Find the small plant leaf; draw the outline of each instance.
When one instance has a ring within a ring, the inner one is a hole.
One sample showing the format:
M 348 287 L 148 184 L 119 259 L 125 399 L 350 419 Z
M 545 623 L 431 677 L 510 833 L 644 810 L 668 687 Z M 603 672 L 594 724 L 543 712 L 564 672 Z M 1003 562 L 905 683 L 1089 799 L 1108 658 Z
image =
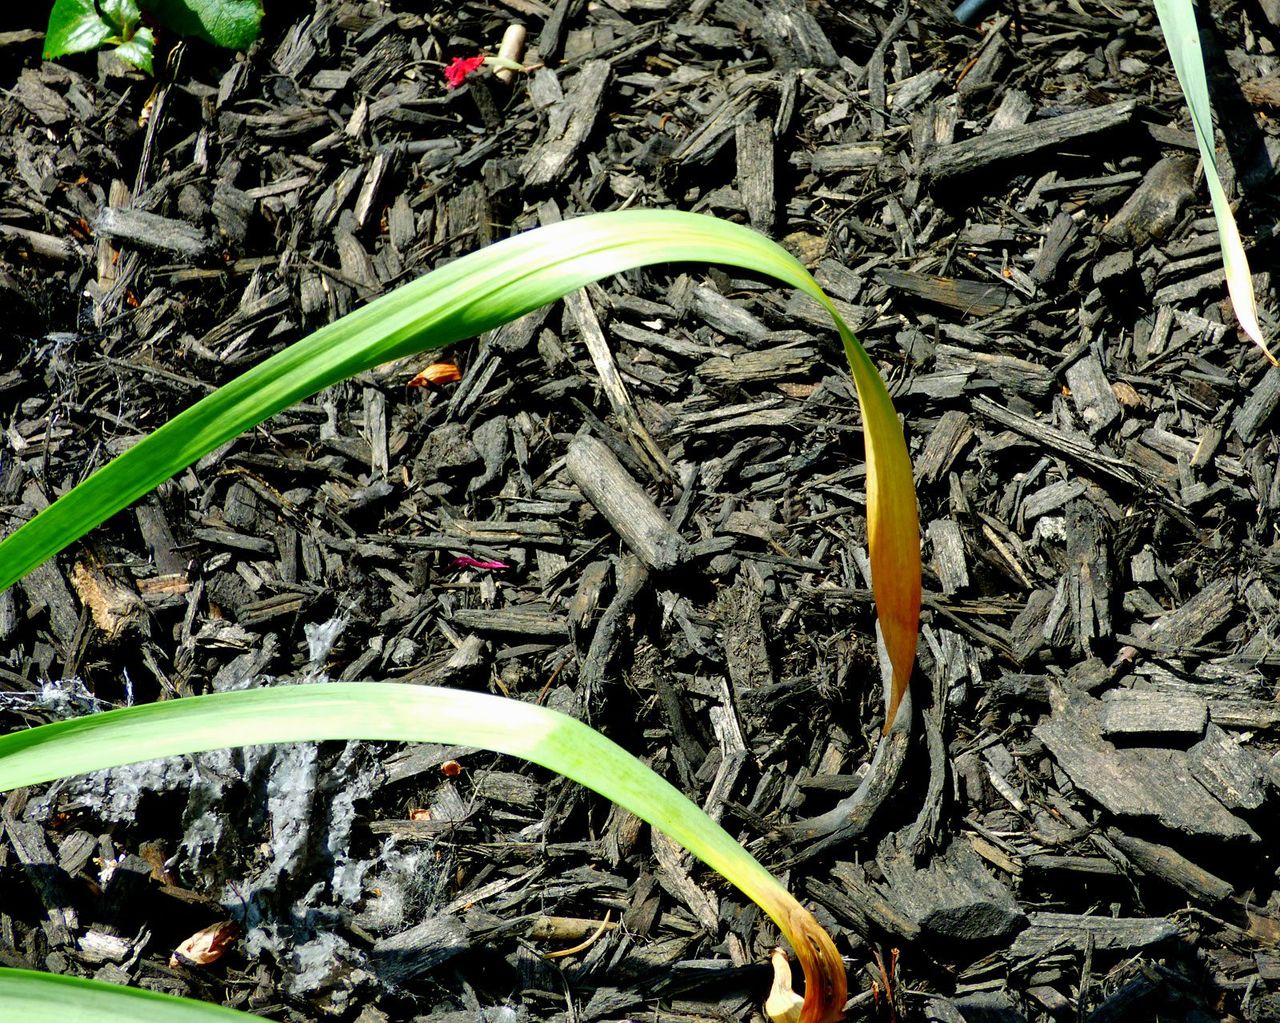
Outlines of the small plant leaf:
M 218 46 L 234 50 L 246 49 L 258 38 L 264 9 L 260 0 L 141 0 L 142 6 L 151 13 L 165 26 L 177 34 L 200 39 Z
M 118 29 L 103 18 L 93 0 L 56 0 L 51 11 L 46 30 L 43 56 L 47 59 L 93 50 L 118 33 Z
M 127 41 L 131 36 L 141 20 L 141 12 L 136 0 L 97 0 L 97 5 L 102 15 L 116 29 L 115 36 Z
M 1249 265 L 1232 211 L 1218 173 L 1212 111 L 1209 97 L 1205 65 L 1195 13 L 1190 0 L 1154 0 L 1165 42 L 1190 113 L 1205 172 L 1206 181 L 1218 230 L 1228 291 L 1238 320 L 1243 330 L 1262 350 L 1273 363 L 1277 361 L 1266 344 L 1258 321 L 1255 298 Z
M 134 33 L 132 38 L 118 45 L 111 51 L 121 59 L 149 74 L 153 74 L 153 62 L 155 39 L 153 32 L 148 27 L 139 27 Z

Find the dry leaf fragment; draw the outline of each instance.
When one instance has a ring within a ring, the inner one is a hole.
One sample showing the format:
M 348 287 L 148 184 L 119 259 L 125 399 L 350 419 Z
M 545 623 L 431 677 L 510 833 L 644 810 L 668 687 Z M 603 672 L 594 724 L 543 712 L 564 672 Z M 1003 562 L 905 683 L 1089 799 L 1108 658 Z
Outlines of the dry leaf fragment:
M 1144 402 L 1141 396 L 1131 384 L 1123 381 L 1117 381 L 1110 384 L 1113 393 L 1121 405 L 1130 408 L 1135 408 L 1143 406 Z
M 89 609 L 95 625 L 104 633 L 107 642 L 114 642 L 142 629 L 146 619 L 146 606 L 137 591 L 116 580 L 94 565 L 81 561 L 74 565 L 71 575 L 71 583 L 82 601 Z
M 206 966 L 218 960 L 226 950 L 240 935 L 240 927 L 233 921 L 222 921 L 210 925 L 197 932 L 181 943 L 171 956 L 169 966 L 174 969 L 184 966 Z

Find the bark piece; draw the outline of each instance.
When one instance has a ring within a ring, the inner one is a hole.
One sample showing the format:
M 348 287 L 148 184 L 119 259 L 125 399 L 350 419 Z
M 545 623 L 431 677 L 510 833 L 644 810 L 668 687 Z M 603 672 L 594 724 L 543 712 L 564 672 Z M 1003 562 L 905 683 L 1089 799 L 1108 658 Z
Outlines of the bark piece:
M 1232 885 L 1192 862 L 1174 848 L 1126 834 L 1117 828 L 1108 828 L 1107 838 L 1142 870 L 1180 888 L 1193 898 L 1213 906 L 1229 897 L 1233 890 Z
M 527 158 L 525 180 L 527 186 L 533 188 L 544 187 L 562 179 L 569 169 L 571 162 L 590 133 L 603 104 L 604 90 L 610 75 L 610 64 L 603 60 L 592 60 L 569 82 L 569 97 L 556 103 L 548 112 L 548 123 L 541 139 Z
M 1178 936 L 1179 930 L 1175 922 L 1167 918 L 1120 918 L 1043 912 L 1030 914 L 1028 927 L 1018 935 L 1010 949 L 1010 956 L 1016 958 L 1033 957 L 1067 949 L 1082 952 L 1089 948 L 1099 951 L 1131 951 L 1161 944 Z
M 1074 364 L 1066 371 L 1067 382 L 1071 392 L 1072 401 L 1092 436 L 1111 424 L 1122 412 L 1096 351 L 1091 353 Z
M 1070 695 L 1054 684 L 1050 689 L 1052 716 L 1033 730 L 1074 784 L 1110 811 L 1120 816 L 1153 819 L 1171 831 L 1238 842 L 1258 842 L 1258 837 L 1251 827 L 1224 807 L 1196 779 L 1196 765 L 1184 751 L 1172 749 L 1118 748 L 1100 736 L 1102 703 L 1086 696 Z
M 1102 734 L 1106 736 L 1167 735 L 1202 736 L 1208 719 L 1208 707 L 1204 701 L 1193 696 L 1166 693 L 1148 690 L 1119 690 L 1104 694 L 1101 716 Z
M 772 235 L 776 213 L 776 200 L 774 166 L 774 141 L 771 121 L 764 119 L 741 123 L 736 127 L 737 185 L 752 226 L 763 234 Z
M 928 525 L 928 535 L 933 547 L 934 566 L 944 593 L 950 596 L 969 585 L 969 577 L 966 565 L 963 537 L 959 524 L 953 519 L 938 519 Z
M 1105 226 L 1102 233 L 1109 238 L 1141 248 L 1162 238 L 1177 222 L 1186 206 L 1194 196 L 1193 178 L 1196 165 L 1196 159 L 1183 155 L 1164 157 L 1153 166 L 1116 215 Z
M 650 569 L 666 572 L 682 564 L 690 554 L 688 545 L 657 507 L 645 491 L 625 469 L 606 445 L 590 435 L 580 435 L 571 442 L 566 462 L 569 473 L 585 496 L 629 547 Z
M 973 172 L 994 163 L 1027 155 L 1056 147 L 1068 141 L 1116 128 L 1130 120 L 1136 108 L 1136 100 L 1123 100 L 1105 106 L 1076 111 L 1058 117 L 1046 118 L 1000 132 L 991 132 L 960 142 L 938 147 L 925 160 L 923 170 L 926 175 L 938 180 Z
M 1149 649 L 1173 653 L 1187 650 L 1202 642 L 1207 636 L 1226 622 L 1235 606 L 1235 580 L 1230 577 L 1223 577 L 1212 582 L 1178 608 L 1160 618 L 1142 639 L 1142 645 Z
M 107 206 L 100 211 L 94 222 L 94 230 L 101 236 L 150 249 L 168 252 L 194 261 L 203 259 L 213 253 L 214 247 L 210 239 L 198 228 L 184 221 L 177 220 L 138 210 L 123 207 Z

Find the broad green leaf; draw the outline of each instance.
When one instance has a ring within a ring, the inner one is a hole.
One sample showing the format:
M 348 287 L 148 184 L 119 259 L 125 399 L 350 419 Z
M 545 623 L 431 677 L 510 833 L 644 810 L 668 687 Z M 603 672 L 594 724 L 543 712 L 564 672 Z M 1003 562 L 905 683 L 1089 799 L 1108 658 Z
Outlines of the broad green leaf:
M 56 0 L 52 8 L 46 30 L 43 55 L 46 59 L 93 50 L 117 33 L 118 29 L 106 21 L 99 13 L 94 0 Z
M 919 531 L 911 463 L 893 405 L 878 371 L 832 303 L 798 260 L 774 243 L 747 228 L 707 216 L 673 211 L 636 210 L 592 215 L 528 231 L 457 260 L 366 305 L 262 362 L 182 413 L 108 464 L 0 543 L 0 591 L 58 551 L 210 451 L 275 414 L 333 384 L 381 364 L 478 335 L 605 276 L 638 266 L 677 261 L 728 264 L 770 276 L 812 296 L 828 310 L 841 336 L 862 409 L 866 438 L 868 539 L 874 597 L 894 672 L 894 692 L 885 726 L 891 723 L 911 674 L 916 647 L 920 599 Z
M 1272 362 L 1276 362 L 1264 339 L 1257 317 L 1256 304 L 1249 266 L 1236 223 L 1218 173 L 1212 114 L 1204 60 L 1195 13 L 1190 0 L 1155 0 L 1155 8 L 1177 77 L 1188 106 L 1201 157 L 1219 235 L 1227 286 L 1238 321 L 1245 332 L 1262 350 Z
M 539 705 L 464 691 L 390 683 L 320 683 L 213 694 L 121 709 L 46 725 L 0 737 L 0 791 L 150 759 L 241 745 L 327 740 L 378 740 L 445 743 L 474 746 L 520 757 L 579 782 L 659 828 L 738 887 L 774 920 L 800 957 L 807 978 L 806 1021 L 825 1023 L 838 1018 L 847 992 L 842 960 L 825 931 L 764 867 L 684 795 L 621 747 L 580 721 Z
M 261 1018 L 216 1005 L 98 981 L 23 970 L 0 968 L 0 1019 L 24 1023 L 257 1023 Z
M 246 49 L 258 38 L 264 8 L 259 0 L 141 0 L 142 6 L 153 14 L 164 26 L 181 35 L 201 39 L 212 44 L 234 50 Z

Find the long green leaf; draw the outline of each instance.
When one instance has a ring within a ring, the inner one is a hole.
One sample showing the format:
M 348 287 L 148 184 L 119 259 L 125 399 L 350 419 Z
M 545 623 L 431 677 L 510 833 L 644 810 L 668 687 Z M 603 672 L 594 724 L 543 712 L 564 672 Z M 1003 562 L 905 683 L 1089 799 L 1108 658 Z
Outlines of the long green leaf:
M 1236 223 L 1218 173 L 1212 114 L 1204 59 L 1195 13 L 1190 0 L 1153 0 L 1164 38 L 1189 110 L 1203 165 L 1219 236 L 1228 291 L 1238 320 L 1243 330 L 1262 350 L 1272 362 L 1277 362 L 1264 340 L 1258 320 L 1250 269 Z
M 258 1023 L 261 1018 L 221 1006 L 98 981 L 23 970 L 0 968 L 0 1018 L 13 1023 Z
M 816 921 L 756 859 L 680 792 L 629 753 L 587 725 L 561 713 L 537 705 L 464 691 L 386 683 L 322 683 L 220 693 L 116 710 L 41 726 L 0 737 L 0 791 L 139 761 L 240 745 L 342 739 L 413 741 L 470 745 L 521 757 L 581 783 L 659 828 L 733 883 L 770 915 L 797 951 L 811 985 L 806 994 L 807 1019 L 823 1023 L 844 1005 L 845 980 L 838 953 Z
M 801 263 L 776 244 L 749 229 L 710 217 L 680 212 L 635 210 L 586 216 L 523 233 L 452 262 L 321 329 L 241 375 L 155 431 L 0 542 L 0 590 L 5 589 L 43 561 L 208 452 L 273 415 L 331 385 L 377 365 L 480 334 L 607 275 L 647 264 L 680 261 L 723 263 L 762 273 L 811 295 L 830 312 L 841 336 L 861 404 L 866 436 L 869 549 L 877 611 L 894 670 L 894 694 L 886 724 L 891 722 L 911 673 L 916 648 L 920 598 L 919 531 L 911 463 L 892 402 L 875 367 L 833 305 Z

